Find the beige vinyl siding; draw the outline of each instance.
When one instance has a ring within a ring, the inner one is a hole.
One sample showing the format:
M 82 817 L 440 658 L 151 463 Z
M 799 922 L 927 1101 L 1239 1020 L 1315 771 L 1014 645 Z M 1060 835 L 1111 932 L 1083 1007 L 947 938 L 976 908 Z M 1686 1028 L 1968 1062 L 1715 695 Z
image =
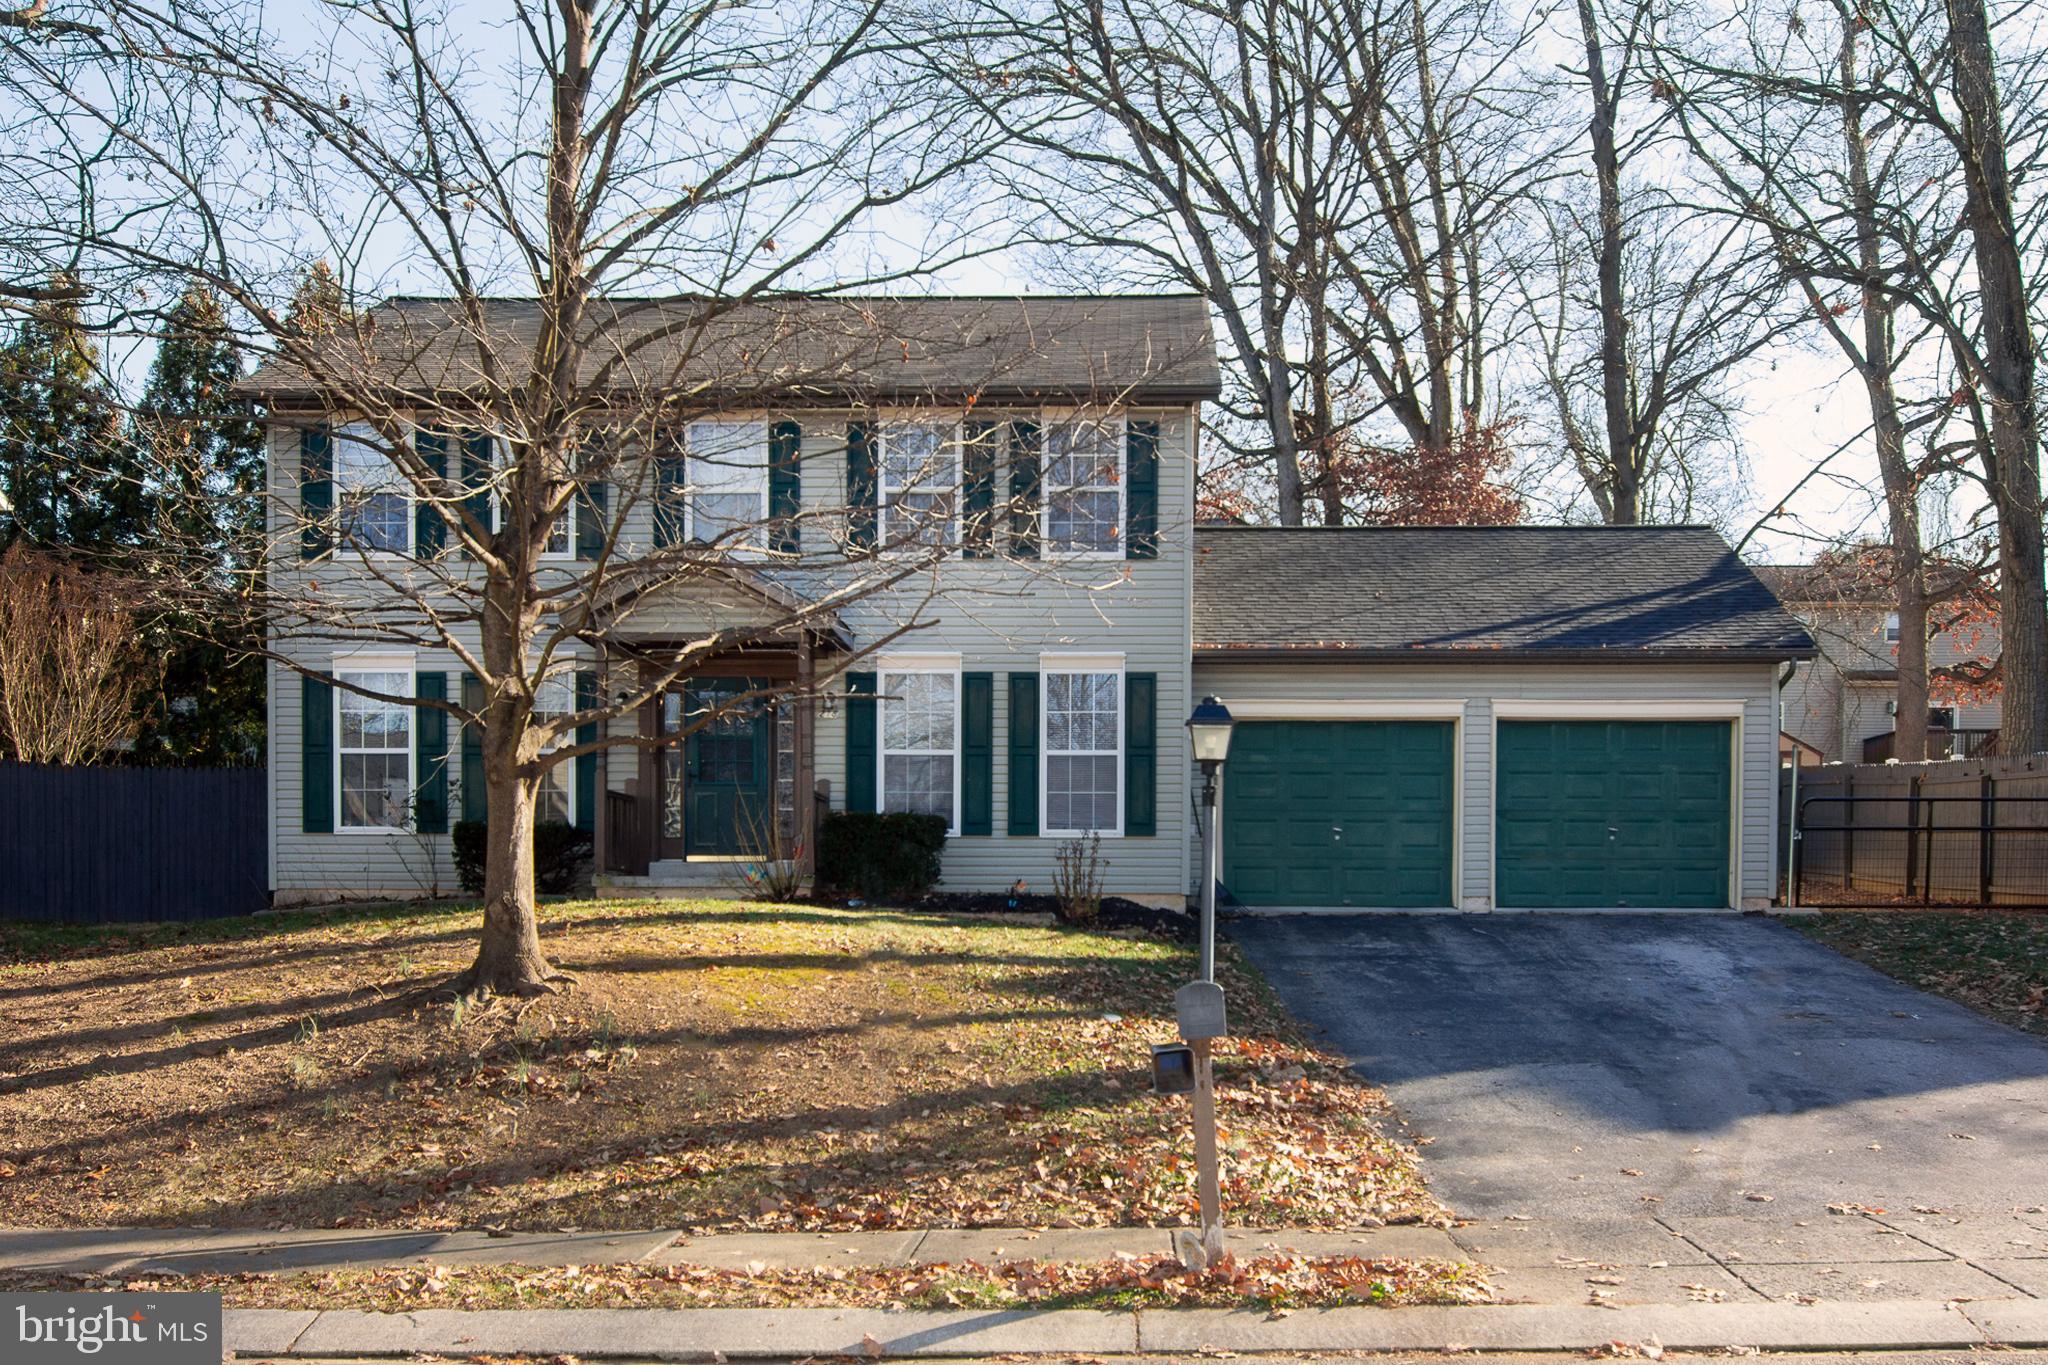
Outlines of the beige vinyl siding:
M 1746 907 L 1767 904 L 1775 884 L 1776 725 L 1774 683 L 1779 665 L 1665 665 L 1539 664 L 1403 665 L 1203 662 L 1195 664 L 1193 680 L 1197 693 L 1223 697 L 1313 701 L 1462 701 L 1459 827 L 1455 893 L 1465 909 L 1490 909 L 1493 874 L 1494 700 L 1505 699 L 1556 701 L 1739 701 L 1741 754 L 1737 774 L 1740 814 L 1740 903 Z M 1189 883 L 1198 884 L 1199 870 L 1190 862 Z M 1224 798 L 1227 819 L 1228 769 L 1225 765 Z
M 1827 761 L 1861 762 L 1863 740 L 1894 730 L 1894 719 L 1888 708 L 1896 694 L 1895 684 L 1881 680 L 1854 680 L 1844 677 L 1845 671 L 1896 669 L 1896 646 L 1884 639 L 1885 610 L 1800 607 L 1796 612 L 1814 636 L 1823 657 L 1801 663 L 1785 691 L 1784 729 L 1798 738 L 1821 749 Z M 1996 657 L 1999 645 L 1995 628 L 1987 629 L 1977 648 L 1967 648 L 1967 639 L 1944 631 L 1929 640 L 1929 666 L 1940 667 L 1981 656 Z M 1996 729 L 2001 723 L 2001 708 L 1996 694 L 1986 700 L 1957 705 L 1957 724 L 1963 728 Z

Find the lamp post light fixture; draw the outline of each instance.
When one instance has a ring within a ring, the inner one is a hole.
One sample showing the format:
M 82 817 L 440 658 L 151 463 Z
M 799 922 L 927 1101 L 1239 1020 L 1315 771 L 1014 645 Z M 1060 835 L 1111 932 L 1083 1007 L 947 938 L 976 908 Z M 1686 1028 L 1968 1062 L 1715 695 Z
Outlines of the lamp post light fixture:
M 1220 1177 L 1211 1050 L 1215 1038 L 1227 1035 L 1223 993 L 1215 981 L 1215 900 L 1220 860 L 1217 833 L 1218 776 L 1230 748 L 1233 720 L 1229 711 L 1215 696 L 1203 697 L 1187 720 L 1193 754 L 1203 773 L 1201 808 L 1200 979 L 1180 989 L 1176 997 L 1179 1030 L 1193 1054 L 1192 1102 L 1195 1132 L 1198 1195 L 1201 1224 L 1198 1235 L 1184 1231 L 1179 1239 L 1179 1257 L 1192 1268 L 1203 1269 L 1215 1264 L 1223 1252 L 1220 1207 Z

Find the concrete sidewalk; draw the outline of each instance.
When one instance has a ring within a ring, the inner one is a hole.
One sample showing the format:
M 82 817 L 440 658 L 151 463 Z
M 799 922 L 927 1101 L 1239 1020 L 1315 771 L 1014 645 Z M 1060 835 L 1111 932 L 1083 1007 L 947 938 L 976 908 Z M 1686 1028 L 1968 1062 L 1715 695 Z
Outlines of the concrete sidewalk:
M 1879 1305 L 1691 1304 L 1611 1309 L 1563 1306 L 1303 1310 L 1283 1315 L 1237 1310 L 1149 1309 L 1132 1312 L 1060 1311 L 909 1311 L 814 1309 L 427 1311 L 405 1314 L 231 1310 L 225 1322 L 229 1347 L 243 1358 L 322 1358 L 427 1354 L 467 1356 L 572 1354 L 579 1359 L 755 1359 L 824 1356 L 960 1357 L 981 1355 L 1484 1350 L 1493 1351 L 1584 1351 L 1617 1341 L 1693 1350 L 1938 1349 L 2048 1345 L 2048 1302 L 1988 1304 L 1892 1303 Z

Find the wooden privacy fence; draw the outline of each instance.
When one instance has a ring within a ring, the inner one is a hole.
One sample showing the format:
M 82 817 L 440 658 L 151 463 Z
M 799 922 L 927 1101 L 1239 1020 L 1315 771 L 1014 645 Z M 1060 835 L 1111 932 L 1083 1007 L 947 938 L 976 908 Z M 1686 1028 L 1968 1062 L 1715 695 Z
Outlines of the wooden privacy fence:
M 80 922 L 204 919 L 252 912 L 268 905 L 267 836 L 264 769 L 258 768 L 197 769 L 45 766 L 0 762 L 0 918 Z
M 1789 895 L 1794 904 L 1878 905 L 1905 904 L 2048 906 L 2048 754 L 2023 757 L 1951 760 L 1911 764 L 1832 765 L 1798 768 L 1795 797 L 1791 769 L 1781 769 L 1781 810 L 1792 810 Z

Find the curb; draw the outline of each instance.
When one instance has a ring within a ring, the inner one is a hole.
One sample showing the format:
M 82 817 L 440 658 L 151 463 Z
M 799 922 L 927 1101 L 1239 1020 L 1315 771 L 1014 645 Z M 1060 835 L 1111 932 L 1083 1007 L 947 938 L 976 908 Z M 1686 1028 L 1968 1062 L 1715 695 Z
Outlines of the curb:
M 412 1354 L 570 1354 L 589 1359 L 758 1359 L 816 1355 L 932 1357 L 1053 1353 L 1418 1351 L 1457 1348 L 1484 1351 L 1583 1351 L 1616 1341 L 1661 1343 L 1667 1349 L 1843 1350 L 2048 1347 L 2048 1300 L 2010 1300 L 1947 1303 L 1929 1300 L 1866 1304 L 1735 1304 L 1647 1305 L 1614 1309 L 1556 1305 L 1308 1309 L 1277 1316 L 1235 1309 L 896 1311 L 862 1309 L 615 1309 L 496 1311 L 429 1310 L 401 1315 L 345 1310 L 228 1310 L 226 1346 L 243 1357 L 368 1357 Z

